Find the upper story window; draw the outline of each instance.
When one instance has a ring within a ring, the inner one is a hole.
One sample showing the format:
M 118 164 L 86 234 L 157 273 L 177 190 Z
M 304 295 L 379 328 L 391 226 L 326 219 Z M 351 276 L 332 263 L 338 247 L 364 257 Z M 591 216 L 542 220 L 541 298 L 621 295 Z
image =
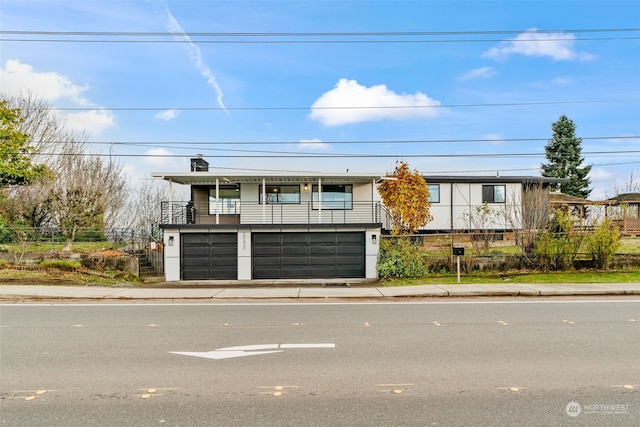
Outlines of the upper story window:
M 429 202 L 432 203 L 440 203 L 440 185 L 438 184 L 428 184 L 428 187 L 430 195 Z
M 342 210 L 353 209 L 353 190 L 351 184 L 323 184 L 320 195 L 318 191 L 318 185 L 312 185 L 312 197 L 313 209 L 329 209 Z
M 265 190 L 263 193 L 263 186 L 260 184 L 259 191 L 259 202 L 260 204 L 264 203 L 263 198 L 265 195 L 266 197 L 267 204 L 300 204 L 300 185 L 269 185 L 265 186 Z
M 506 189 L 505 185 L 482 185 L 482 203 L 506 203 Z
M 236 204 L 240 201 L 240 188 L 236 185 L 221 185 L 218 193 L 218 197 L 216 200 L 216 187 L 214 186 L 210 187 L 209 192 L 209 214 L 238 214 L 237 208 Z

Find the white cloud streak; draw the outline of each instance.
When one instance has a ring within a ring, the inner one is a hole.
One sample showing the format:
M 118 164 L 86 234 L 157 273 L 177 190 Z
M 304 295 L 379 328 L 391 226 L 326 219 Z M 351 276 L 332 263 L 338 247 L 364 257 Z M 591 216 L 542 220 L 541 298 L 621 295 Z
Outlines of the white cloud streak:
M 437 108 L 428 108 L 440 106 L 440 102 L 432 99 L 420 92 L 413 94 L 397 94 L 389 89 L 384 85 L 378 85 L 370 87 L 362 86 L 355 80 L 340 79 L 334 88 L 320 96 L 311 107 L 310 118 L 319 122 L 326 126 L 336 126 L 354 123 L 392 119 L 397 120 L 406 120 L 430 118 L 436 117 L 439 112 Z
M 482 54 L 482 57 L 502 60 L 514 54 L 517 54 L 532 57 L 549 57 L 557 61 L 570 60 L 588 61 L 594 59 L 594 55 L 584 52 L 577 52 L 575 49 L 575 37 L 573 34 L 560 32 L 554 33 L 539 33 L 535 27 L 524 32 L 513 39 L 501 42 L 499 46 L 493 47 Z
M 172 120 L 178 116 L 179 115 L 179 111 L 174 109 L 168 109 L 170 110 L 161 111 L 154 115 L 154 119 L 168 121 Z
M 495 69 L 491 67 L 485 66 L 487 67 L 482 67 L 470 70 L 463 74 L 457 79 L 460 81 L 465 81 L 479 79 L 487 79 L 495 76 L 497 73 Z
M 197 45 L 193 43 L 190 37 L 186 33 L 168 9 L 166 10 L 169 23 L 168 30 L 173 33 L 178 33 L 180 34 L 173 37 L 178 40 L 182 40 L 187 41 L 186 46 L 190 60 L 192 60 L 195 66 L 202 76 L 206 79 L 207 83 L 215 92 L 217 96 L 217 101 L 220 107 L 223 108 L 226 113 L 229 114 L 223 102 L 224 94 L 210 69 L 203 60 L 201 50 Z

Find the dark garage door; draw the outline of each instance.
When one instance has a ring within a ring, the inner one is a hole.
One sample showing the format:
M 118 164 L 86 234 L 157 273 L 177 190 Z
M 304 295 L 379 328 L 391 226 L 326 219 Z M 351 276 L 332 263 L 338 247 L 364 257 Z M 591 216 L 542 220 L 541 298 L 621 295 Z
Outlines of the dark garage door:
M 182 280 L 192 280 L 237 279 L 237 233 L 186 233 L 181 235 L 181 248 Z
M 365 274 L 365 232 L 284 232 L 282 233 L 253 233 L 253 279 L 304 278 L 363 278 Z

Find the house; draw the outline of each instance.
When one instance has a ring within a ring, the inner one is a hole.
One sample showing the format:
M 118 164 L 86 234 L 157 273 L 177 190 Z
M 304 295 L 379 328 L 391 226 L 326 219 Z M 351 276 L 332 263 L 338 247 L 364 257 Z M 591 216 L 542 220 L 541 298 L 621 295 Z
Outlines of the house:
M 381 206 L 375 186 L 380 176 L 352 173 L 337 174 L 325 173 L 296 174 L 283 172 L 271 174 L 210 172 L 202 159 L 196 159 L 189 173 L 159 173 L 151 175 L 174 184 L 189 185 L 191 199 L 184 201 L 164 201 L 161 208 L 165 256 L 165 276 L 167 281 L 224 279 L 233 280 L 276 279 L 309 279 L 342 278 L 375 279 L 379 237 L 381 233 Z
M 606 214 L 614 219 L 618 224 L 622 232 L 626 234 L 640 234 L 640 192 L 633 192 L 618 195 L 602 202 L 606 207 Z
M 164 179 L 172 186 L 176 184 L 189 186 L 189 200 L 162 202 L 161 210 L 164 239 L 164 267 L 166 281 L 197 280 L 317 279 L 376 279 L 380 236 L 390 230 L 389 216 L 381 201 L 376 185 L 383 178 L 379 175 L 350 173 L 236 173 L 210 172 L 206 160 L 192 159 L 191 171 L 186 173 L 153 173 L 153 177 Z M 474 226 L 468 215 L 485 203 L 493 209 L 507 209 L 520 205 L 523 192 L 537 184 L 548 185 L 558 179 L 531 177 L 502 177 L 424 176 L 430 188 L 432 221 L 419 231 L 426 233 L 472 230 Z M 498 215 L 489 227 L 496 230 L 506 230 L 512 227 L 503 217 Z
M 499 231 L 511 230 L 517 224 L 521 223 L 519 216 L 522 205 L 523 195 L 537 187 L 545 189 L 551 184 L 564 182 L 564 179 L 543 177 L 521 176 L 461 176 L 423 175 L 430 189 L 431 214 L 434 218 L 420 231 L 424 233 L 463 231 L 472 231 L 483 228 Z M 494 213 L 481 224 L 477 218 L 477 210 L 485 205 Z

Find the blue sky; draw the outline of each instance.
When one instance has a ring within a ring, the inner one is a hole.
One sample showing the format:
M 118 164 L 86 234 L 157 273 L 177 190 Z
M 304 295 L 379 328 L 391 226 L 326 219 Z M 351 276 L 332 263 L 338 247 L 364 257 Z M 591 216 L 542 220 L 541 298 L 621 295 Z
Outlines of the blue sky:
M 386 173 L 400 160 L 425 174 L 538 175 L 546 142 L 551 136 L 551 124 L 564 114 L 575 122 L 587 164 L 592 164 L 592 199 L 598 200 L 640 174 L 640 139 L 629 138 L 640 134 L 640 1 L 320 1 L 0 0 L 0 84 L 5 94 L 27 89 L 49 101 L 72 129 L 88 131 L 93 151 L 118 156 L 133 184 L 153 172 L 189 171 L 188 157 L 202 153 L 212 167 L 226 170 L 305 171 Z M 99 33 L 74 35 L 37 35 L 37 31 Z M 166 33 L 158 36 L 127 35 L 109 36 L 103 33 Z M 7 31 L 26 31 L 18 36 Z

